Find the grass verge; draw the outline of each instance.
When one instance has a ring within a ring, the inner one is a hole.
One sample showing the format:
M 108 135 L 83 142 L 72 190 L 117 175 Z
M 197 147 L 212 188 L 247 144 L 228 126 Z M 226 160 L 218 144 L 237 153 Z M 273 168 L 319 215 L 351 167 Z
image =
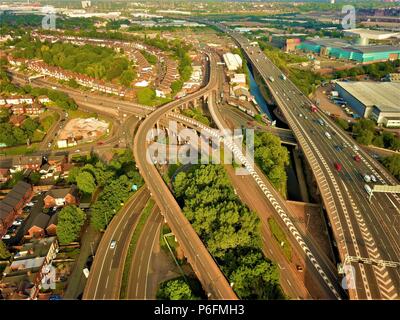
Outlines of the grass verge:
M 269 227 L 274 237 L 277 241 L 283 252 L 283 253 L 289 262 L 291 262 L 292 256 L 292 249 L 283 231 L 274 218 L 269 218 L 268 221 Z

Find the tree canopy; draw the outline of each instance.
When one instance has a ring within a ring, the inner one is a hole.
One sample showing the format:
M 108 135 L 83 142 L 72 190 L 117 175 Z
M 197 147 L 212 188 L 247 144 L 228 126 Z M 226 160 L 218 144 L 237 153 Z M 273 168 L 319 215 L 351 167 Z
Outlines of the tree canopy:
M 78 239 L 81 229 L 85 221 L 86 217 L 85 213 L 79 208 L 73 205 L 70 205 L 65 207 L 59 212 L 57 228 L 57 235 L 59 240 L 61 244 L 67 244 L 74 241 Z
M 164 300 L 197 300 L 198 298 L 194 296 L 194 295 L 190 287 L 184 280 L 178 279 L 173 280 L 165 281 L 160 286 L 157 292 L 157 298 Z
M 200 165 L 194 167 L 188 172 L 181 172 L 177 174 L 173 182 L 173 188 L 178 201 L 183 208 L 184 213 L 229 280 L 234 283 L 234 289 L 242 299 L 270 299 L 283 298 L 279 283 L 275 264 L 263 257 L 261 250 L 260 231 L 260 223 L 257 215 L 246 207 L 235 194 L 222 165 Z M 263 271 L 267 273 L 262 275 Z

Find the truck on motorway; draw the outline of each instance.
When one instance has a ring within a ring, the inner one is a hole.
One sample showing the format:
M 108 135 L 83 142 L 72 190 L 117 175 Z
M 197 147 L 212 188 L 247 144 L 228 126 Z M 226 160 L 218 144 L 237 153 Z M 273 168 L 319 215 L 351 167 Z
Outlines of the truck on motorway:
M 369 175 L 365 174 L 364 177 L 364 181 L 368 183 L 371 181 L 371 177 Z
M 268 79 L 272 82 L 274 82 L 274 78 L 271 76 L 270 75 Z
M 329 139 L 331 139 L 331 136 L 329 132 L 325 132 L 325 136 Z
M 281 75 L 281 79 L 284 80 L 286 80 L 288 78 L 285 76 L 286 75 L 282 73 Z

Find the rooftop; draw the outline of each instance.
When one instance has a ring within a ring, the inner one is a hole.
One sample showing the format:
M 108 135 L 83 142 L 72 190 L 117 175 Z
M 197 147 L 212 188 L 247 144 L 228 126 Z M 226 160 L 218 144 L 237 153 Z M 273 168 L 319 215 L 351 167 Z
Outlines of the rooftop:
M 349 93 L 366 106 L 379 106 L 380 111 L 386 111 L 391 112 L 396 111 L 400 112 L 400 83 L 390 82 L 344 82 L 338 81 L 337 84 Z

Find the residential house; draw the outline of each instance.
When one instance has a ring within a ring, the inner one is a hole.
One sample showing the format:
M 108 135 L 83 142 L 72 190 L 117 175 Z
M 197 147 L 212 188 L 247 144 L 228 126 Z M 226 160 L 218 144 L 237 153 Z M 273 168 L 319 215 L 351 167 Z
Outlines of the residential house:
M 50 100 L 47 96 L 43 95 L 37 97 L 37 101 L 40 103 L 46 103 L 50 102 Z
M 13 257 L 13 261 L 6 268 L 3 273 L 4 276 L 0 283 L 0 296 L 4 299 L 36 299 L 43 283 L 48 283 L 55 279 L 54 268 L 51 268 L 52 262 L 58 253 L 59 247 L 56 236 L 38 240 L 32 240 L 20 247 L 18 252 Z
M 14 96 L 6 98 L 6 103 L 12 105 L 14 105 L 21 104 L 20 97 L 21 96 Z
M 49 164 L 51 168 L 53 168 L 55 172 L 62 172 L 63 170 L 63 165 L 67 163 L 68 161 L 68 160 L 67 156 L 61 155 L 63 156 L 51 155 L 47 157 L 47 163 Z
M 10 172 L 9 168 L 0 168 L 0 183 L 4 183 L 8 181 L 10 177 Z
M 52 236 L 56 236 L 57 234 L 58 215 L 58 214 L 60 214 L 57 212 L 53 214 L 48 222 L 46 229 L 46 231 L 47 235 Z
M 77 204 L 78 201 L 77 196 L 77 189 L 75 185 L 66 188 L 54 189 L 49 190 L 45 195 L 44 200 L 44 207 L 47 208 L 58 207 L 70 204 Z
M 37 239 L 45 237 L 46 233 L 45 231 L 48 225 L 51 215 L 43 212 L 40 212 L 39 214 L 35 216 L 28 228 L 27 233 L 25 237 L 26 238 L 30 239 L 35 238 Z
M 10 171 L 13 173 L 17 171 L 21 171 L 26 169 L 37 170 L 41 167 L 42 163 L 42 157 L 40 156 L 19 156 L 21 157 L 13 158 L 13 163 L 12 167 Z
M 16 217 L 20 213 L 22 209 L 31 198 L 33 194 L 33 190 L 31 185 L 25 182 L 19 181 L 0 203 L 0 238 L 6 234 L 7 230 L 13 223 Z
M 26 117 L 25 115 L 11 115 L 9 120 L 9 124 L 10 123 L 13 125 L 18 127 L 21 126 L 24 121 L 25 121 Z

